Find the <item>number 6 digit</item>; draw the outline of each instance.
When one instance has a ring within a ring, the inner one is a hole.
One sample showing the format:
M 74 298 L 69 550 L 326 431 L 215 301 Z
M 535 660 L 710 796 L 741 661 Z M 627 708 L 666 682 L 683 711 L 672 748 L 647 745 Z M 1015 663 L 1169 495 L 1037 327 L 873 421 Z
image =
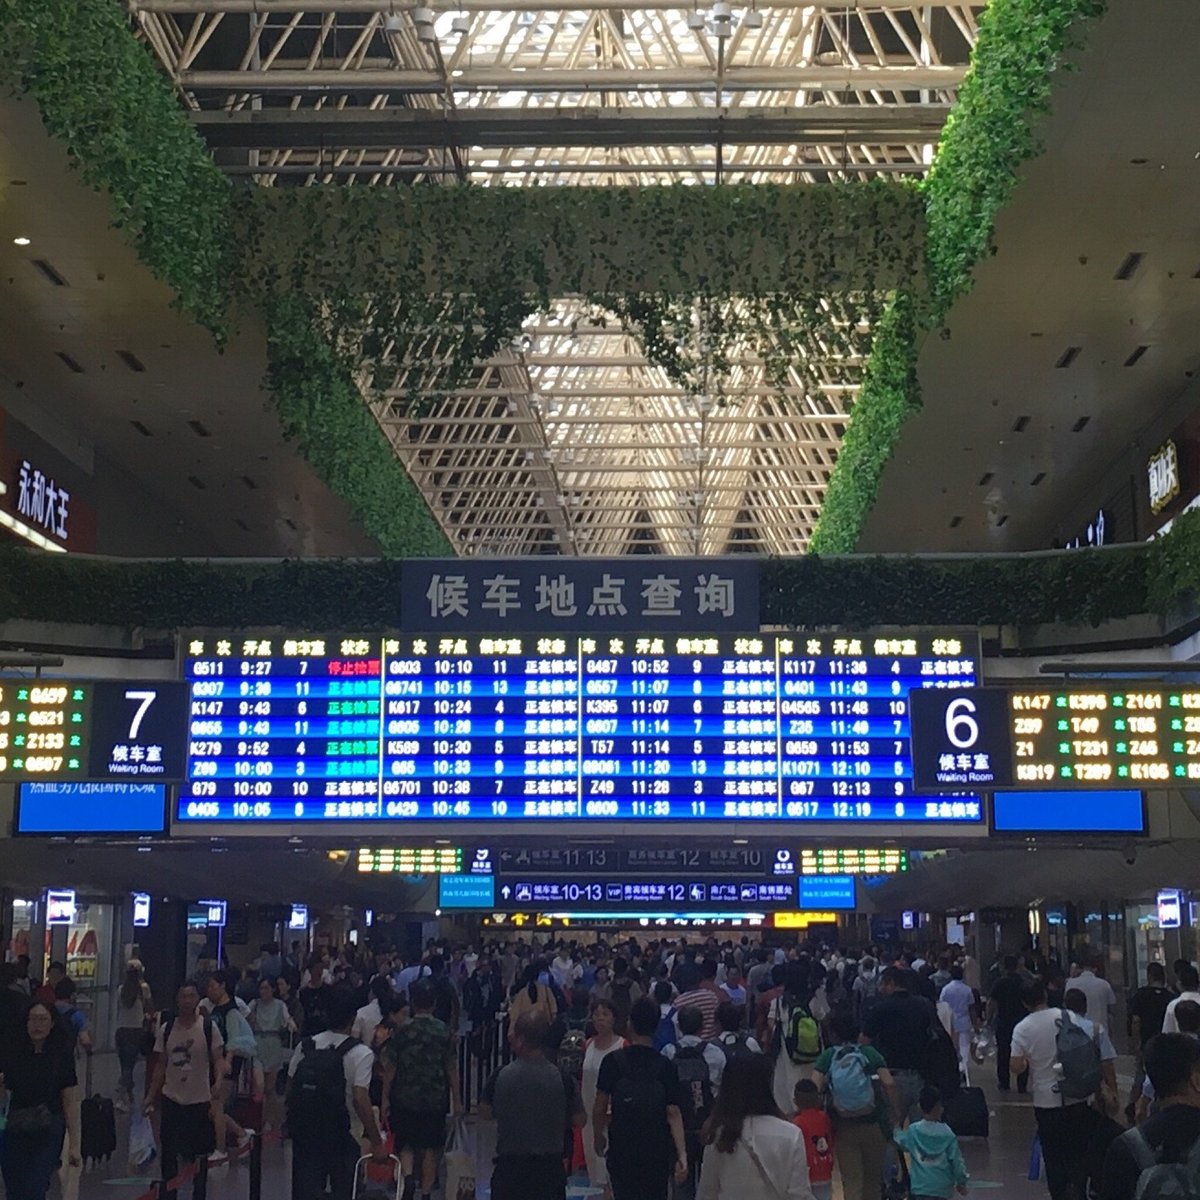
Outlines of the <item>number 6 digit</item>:
M 964 698 L 957 698 L 947 707 L 945 715 L 946 734 L 951 744 L 960 749 L 965 749 L 974 745 L 979 735 L 979 726 L 973 715 L 977 708 L 971 700 Z M 965 736 L 960 736 L 959 730 L 966 730 Z

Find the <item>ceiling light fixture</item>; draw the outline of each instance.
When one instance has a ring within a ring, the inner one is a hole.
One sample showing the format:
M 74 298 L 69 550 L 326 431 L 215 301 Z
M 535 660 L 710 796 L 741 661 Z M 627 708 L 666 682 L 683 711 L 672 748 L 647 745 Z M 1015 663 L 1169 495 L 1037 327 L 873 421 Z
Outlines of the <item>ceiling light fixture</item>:
M 13 239 L 13 244 L 20 246 L 27 246 L 31 244 L 31 239 L 25 236 L 18 236 Z

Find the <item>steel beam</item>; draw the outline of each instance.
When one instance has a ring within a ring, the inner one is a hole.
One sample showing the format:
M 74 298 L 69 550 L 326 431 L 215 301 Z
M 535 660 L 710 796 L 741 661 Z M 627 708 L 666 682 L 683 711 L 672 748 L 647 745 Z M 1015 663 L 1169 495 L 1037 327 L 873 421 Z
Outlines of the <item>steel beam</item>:
M 439 112 L 417 109 L 313 108 L 191 112 L 191 120 L 213 148 L 302 147 L 373 149 L 428 149 L 453 143 L 487 148 L 715 145 L 841 144 L 845 139 L 867 145 L 935 141 L 950 109 L 947 104 L 922 105 L 828 105 L 769 108 L 671 108 L 475 109 Z
M 181 71 L 177 80 L 184 90 L 231 93 L 306 93 L 357 92 L 371 94 L 469 92 L 484 89 L 520 91 L 526 93 L 707 90 L 742 91 L 901 91 L 954 89 L 962 83 L 967 66 L 862 66 L 728 67 L 722 76 L 707 68 L 600 69 L 576 68 L 519 71 L 504 67 L 472 67 L 447 80 L 436 70 L 357 67 L 353 69 L 332 68 L 247 70 Z

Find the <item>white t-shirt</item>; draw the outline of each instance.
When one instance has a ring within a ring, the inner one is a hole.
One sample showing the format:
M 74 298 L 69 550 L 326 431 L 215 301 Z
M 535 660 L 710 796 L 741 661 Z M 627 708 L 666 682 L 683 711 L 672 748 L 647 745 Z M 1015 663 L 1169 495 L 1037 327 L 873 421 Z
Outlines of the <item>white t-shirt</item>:
M 367 1046 L 371 1046 L 375 1030 L 381 1022 L 382 1016 L 378 999 L 372 999 L 368 1004 L 358 1009 L 351 1031 L 351 1035 Z
M 360 1043 L 349 1049 L 343 1060 L 343 1068 L 346 1081 L 345 1098 L 351 1122 L 351 1129 L 357 1139 L 362 1137 L 362 1128 L 354 1106 L 352 1089 L 356 1087 L 369 1088 L 375 1059 L 373 1051 Z M 319 1050 L 338 1047 L 349 1035 L 342 1032 L 326 1031 L 312 1037 L 315 1049 Z M 303 1041 L 294 1051 L 288 1070 L 289 1077 L 294 1075 L 303 1056 Z
M 1116 1004 L 1115 994 L 1108 981 L 1097 976 L 1090 970 L 1084 970 L 1076 977 L 1066 981 L 1066 991 L 1077 989 L 1083 992 L 1087 998 L 1087 1018 L 1094 1023 L 1100 1025 L 1107 1025 L 1109 1021 L 1109 1009 Z
M 1189 1000 L 1200 1003 L 1200 993 L 1192 991 L 1184 991 L 1180 996 L 1169 1003 L 1165 1012 L 1163 1027 L 1163 1033 L 1178 1033 L 1179 1029 L 1175 1014 L 1175 1010 L 1180 1001 Z
M 974 1002 L 974 994 L 963 980 L 952 980 L 941 989 L 940 1000 L 950 1008 L 953 1019 L 953 1033 L 970 1032 L 973 1027 L 971 1009 Z
M 1102 1061 L 1112 1061 L 1116 1056 L 1111 1040 L 1102 1028 L 1098 1033 L 1094 1023 L 1075 1014 L 1056 1008 L 1041 1010 L 1031 1013 L 1016 1025 L 1012 1037 L 1012 1054 L 1027 1059 L 1030 1072 L 1030 1087 L 1035 1107 L 1055 1108 L 1087 1101 L 1062 1097 L 1055 1089 L 1060 1080 L 1060 1073 L 1056 1071 L 1058 1022 L 1064 1014 L 1078 1025 L 1091 1037 L 1097 1037 Z

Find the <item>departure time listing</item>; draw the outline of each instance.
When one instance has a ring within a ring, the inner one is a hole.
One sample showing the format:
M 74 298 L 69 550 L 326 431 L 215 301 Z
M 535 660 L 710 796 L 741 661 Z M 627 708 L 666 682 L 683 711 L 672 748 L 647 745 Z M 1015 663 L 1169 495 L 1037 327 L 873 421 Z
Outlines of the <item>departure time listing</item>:
M 600 820 L 978 821 L 978 797 L 913 797 L 906 697 L 913 687 L 970 687 L 976 682 L 976 657 L 961 636 L 704 635 L 632 636 L 605 632 L 589 635 L 227 637 L 186 642 L 185 674 L 190 686 L 189 771 L 176 814 L 180 821 L 473 820 L 546 818 Z

